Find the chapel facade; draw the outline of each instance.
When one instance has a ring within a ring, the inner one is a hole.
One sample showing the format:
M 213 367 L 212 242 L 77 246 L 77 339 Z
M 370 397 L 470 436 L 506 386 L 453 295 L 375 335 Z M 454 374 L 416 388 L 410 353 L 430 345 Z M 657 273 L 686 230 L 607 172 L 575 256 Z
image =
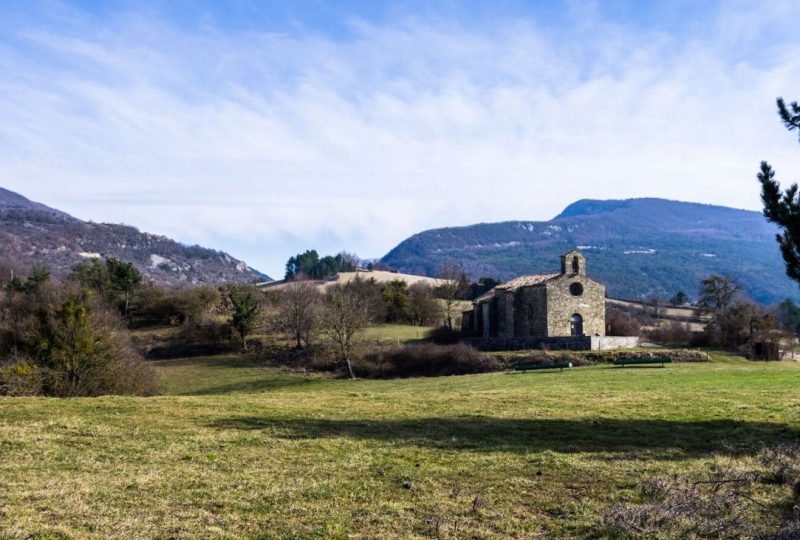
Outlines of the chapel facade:
M 462 333 L 466 336 L 485 338 L 575 338 L 590 336 L 605 336 L 605 286 L 587 276 L 585 257 L 580 252 L 572 250 L 562 255 L 560 272 L 522 276 L 497 286 L 474 301 L 472 310 L 462 313 Z

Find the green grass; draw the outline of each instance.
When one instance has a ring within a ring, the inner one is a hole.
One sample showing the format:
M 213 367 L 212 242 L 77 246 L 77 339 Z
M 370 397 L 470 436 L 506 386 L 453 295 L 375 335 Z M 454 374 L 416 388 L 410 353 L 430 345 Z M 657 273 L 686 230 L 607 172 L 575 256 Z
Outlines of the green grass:
M 393 344 L 402 344 L 424 339 L 427 332 L 433 328 L 427 327 L 419 327 L 411 325 L 391 324 L 385 324 L 368 328 L 364 331 L 364 339 L 369 340 L 373 340 Z
M 383 381 L 345 381 L 266 368 L 232 356 L 157 363 L 167 395 L 154 398 L 45 399 L 0 397 L 0 537 L 74 538 L 303 537 L 476 537 L 480 538 L 583 537 L 595 533 L 598 515 L 612 502 L 637 500 L 637 482 L 655 474 L 705 475 L 713 461 L 738 462 L 746 460 L 743 447 L 778 441 L 797 441 L 800 430 L 800 363 L 755 363 L 715 354 L 711 363 L 621 370 L 603 366 L 552 373 L 496 374 L 442 378 Z

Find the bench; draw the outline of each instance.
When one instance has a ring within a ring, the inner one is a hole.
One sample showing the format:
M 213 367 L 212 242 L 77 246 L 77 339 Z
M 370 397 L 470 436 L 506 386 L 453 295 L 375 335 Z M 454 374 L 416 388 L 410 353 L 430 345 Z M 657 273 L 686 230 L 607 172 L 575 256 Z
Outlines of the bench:
M 656 357 L 652 358 L 618 358 L 614 360 L 614 366 L 619 366 L 624 367 L 628 365 L 649 365 L 660 364 L 662 368 L 666 363 L 672 363 L 672 359 L 668 357 Z
M 523 364 L 515 366 L 515 370 L 524 372 L 527 371 L 531 371 L 553 369 L 560 369 L 560 370 L 572 368 L 572 362 L 556 362 L 554 363 L 532 364 Z

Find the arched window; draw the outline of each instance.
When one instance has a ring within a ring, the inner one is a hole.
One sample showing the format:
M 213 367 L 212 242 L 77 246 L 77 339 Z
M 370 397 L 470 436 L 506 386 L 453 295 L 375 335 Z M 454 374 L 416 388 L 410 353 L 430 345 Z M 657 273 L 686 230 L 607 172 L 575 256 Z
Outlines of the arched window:
M 570 330 L 571 336 L 576 337 L 580 337 L 584 335 L 583 328 L 583 320 L 581 314 L 573 314 L 570 319 Z
M 573 273 L 578 273 L 579 271 L 579 258 L 578 256 L 574 256 L 572 262 L 572 269 Z

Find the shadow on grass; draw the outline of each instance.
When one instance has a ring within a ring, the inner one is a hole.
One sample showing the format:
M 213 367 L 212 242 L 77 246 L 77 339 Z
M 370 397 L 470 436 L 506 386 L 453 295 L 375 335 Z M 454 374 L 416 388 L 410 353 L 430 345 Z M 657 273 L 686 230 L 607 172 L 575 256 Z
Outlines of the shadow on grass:
M 549 450 L 565 453 L 590 452 L 622 452 L 646 455 L 649 460 L 661 454 L 703 455 L 712 453 L 735 454 L 749 452 L 763 444 L 800 441 L 800 430 L 783 424 L 729 420 L 685 421 L 654 419 L 509 419 L 485 417 L 393 420 L 282 419 L 245 416 L 236 416 L 215 421 L 210 426 L 221 429 L 262 430 L 276 437 L 290 439 L 315 439 L 343 437 L 352 439 L 385 441 L 391 444 L 430 447 L 452 450 L 501 451 L 521 453 Z M 626 456 L 635 459 L 636 455 Z
M 203 356 L 188 357 L 176 359 L 149 360 L 153 365 L 164 367 L 196 367 L 243 368 L 264 367 L 264 362 L 248 356 L 233 354 L 227 354 L 223 355 Z
M 228 394 L 233 393 L 259 393 L 307 384 L 316 380 L 299 373 L 281 371 L 259 359 L 241 355 L 220 355 L 170 360 L 161 360 L 153 363 L 161 368 L 184 368 L 197 369 L 197 372 L 180 372 L 182 377 L 190 381 L 189 388 L 180 388 L 173 391 L 171 395 L 191 396 Z M 252 371 L 237 372 L 241 367 Z

